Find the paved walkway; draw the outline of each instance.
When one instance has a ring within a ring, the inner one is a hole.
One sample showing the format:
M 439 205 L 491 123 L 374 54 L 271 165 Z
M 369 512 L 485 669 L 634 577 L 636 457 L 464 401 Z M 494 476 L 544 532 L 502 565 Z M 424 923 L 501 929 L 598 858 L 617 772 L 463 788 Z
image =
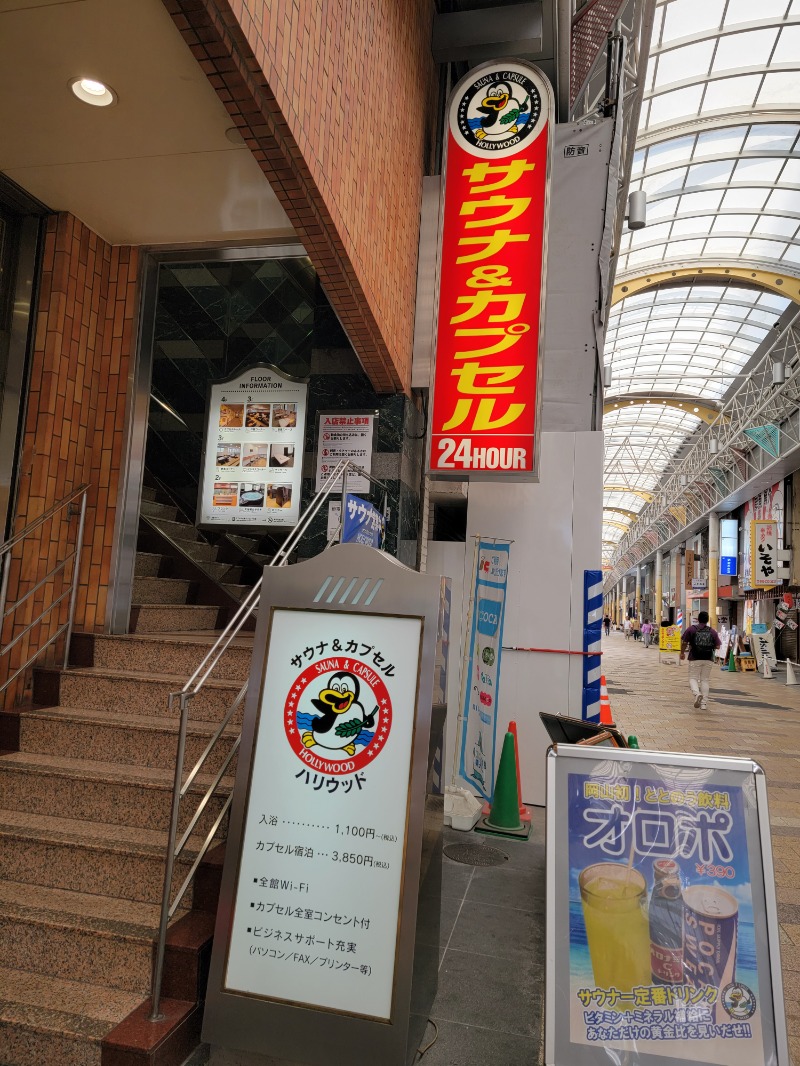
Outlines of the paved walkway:
M 800 1065 L 800 687 L 785 687 L 783 674 L 770 681 L 754 674 L 713 671 L 708 711 L 694 710 L 685 663 L 680 669 L 659 664 L 658 651 L 613 632 L 604 642 L 603 662 L 612 712 L 622 731 L 638 735 L 642 748 L 752 757 L 764 768 L 767 778 L 781 937 L 781 949 L 790 1044 L 794 1062 Z

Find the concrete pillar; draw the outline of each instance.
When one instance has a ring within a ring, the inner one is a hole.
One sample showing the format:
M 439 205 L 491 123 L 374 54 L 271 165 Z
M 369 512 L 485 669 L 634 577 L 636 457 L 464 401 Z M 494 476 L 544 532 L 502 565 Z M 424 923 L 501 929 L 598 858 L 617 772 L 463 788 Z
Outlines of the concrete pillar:
M 719 515 L 712 511 L 709 516 L 709 543 L 708 574 L 708 595 L 710 624 L 716 627 L 718 620 L 718 588 L 719 566 L 720 532 L 720 524 Z
M 642 574 L 642 569 L 641 564 L 638 564 L 636 568 L 635 579 L 635 617 L 639 619 L 641 611 L 641 596 Z
M 661 623 L 663 616 L 663 589 L 662 566 L 663 557 L 661 551 L 658 550 L 655 557 L 654 588 L 654 622 Z

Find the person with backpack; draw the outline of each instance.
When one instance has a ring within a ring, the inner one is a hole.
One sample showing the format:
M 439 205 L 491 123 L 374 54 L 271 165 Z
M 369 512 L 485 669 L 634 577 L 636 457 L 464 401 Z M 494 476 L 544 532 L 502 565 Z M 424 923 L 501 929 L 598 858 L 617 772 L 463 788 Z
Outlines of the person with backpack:
M 694 708 L 708 709 L 709 684 L 716 651 L 721 645 L 719 634 L 708 624 L 709 614 L 702 610 L 698 615 L 698 622 L 688 627 L 682 638 L 680 659 L 685 659 L 688 650 L 689 684 L 694 697 Z
M 604 631 L 607 638 L 610 634 L 611 624 L 611 620 L 610 615 L 606 614 L 603 619 L 603 623 Z

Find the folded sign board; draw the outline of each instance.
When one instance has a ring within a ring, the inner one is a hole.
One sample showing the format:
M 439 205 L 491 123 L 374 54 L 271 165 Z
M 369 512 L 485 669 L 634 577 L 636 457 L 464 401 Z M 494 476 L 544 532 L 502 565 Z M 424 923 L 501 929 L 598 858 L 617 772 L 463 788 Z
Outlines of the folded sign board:
M 434 475 L 479 477 L 496 476 L 536 478 L 541 341 L 543 334 L 544 279 L 553 112 L 552 94 L 548 81 L 535 66 L 517 61 L 497 61 L 474 68 L 455 88 L 448 107 L 442 239 L 439 272 L 438 319 L 432 419 L 431 471 Z

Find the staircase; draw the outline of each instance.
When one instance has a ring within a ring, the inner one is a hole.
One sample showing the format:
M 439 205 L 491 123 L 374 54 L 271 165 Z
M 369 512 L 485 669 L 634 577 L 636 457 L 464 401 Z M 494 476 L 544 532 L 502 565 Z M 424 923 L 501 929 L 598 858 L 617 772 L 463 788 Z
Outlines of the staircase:
M 160 1044 L 162 1030 L 146 1021 L 153 948 L 158 922 L 176 748 L 177 718 L 168 717 L 168 695 L 179 689 L 214 640 L 224 605 L 196 602 L 199 584 L 188 577 L 160 576 L 175 572 L 175 559 L 149 551 L 137 555 L 131 634 L 123 636 L 74 634 L 68 671 L 47 667 L 35 671 L 34 707 L 0 714 L 0 972 L 0 1062 L 5 1066 L 165 1066 L 182 1062 L 198 1041 L 200 1011 L 194 1004 L 203 982 L 202 967 L 213 927 L 215 857 L 211 852 L 170 931 L 163 1010 L 174 1021 L 169 1038 Z M 192 704 L 186 767 L 200 754 L 248 674 L 253 640 L 244 636 L 227 653 L 216 676 Z M 172 525 L 171 536 L 207 554 L 193 529 L 151 493 L 147 506 L 155 522 Z M 195 847 L 175 871 L 178 885 L 221 806 L 218 799 L 203 814 Z M 215 764 L 206 768 L 213 774 L 227 750 L 222 744 Z M 199 795 L 210 779 L 207 775 L 196 782 Z M 239 724 L 231 725 L 231 744 Z

